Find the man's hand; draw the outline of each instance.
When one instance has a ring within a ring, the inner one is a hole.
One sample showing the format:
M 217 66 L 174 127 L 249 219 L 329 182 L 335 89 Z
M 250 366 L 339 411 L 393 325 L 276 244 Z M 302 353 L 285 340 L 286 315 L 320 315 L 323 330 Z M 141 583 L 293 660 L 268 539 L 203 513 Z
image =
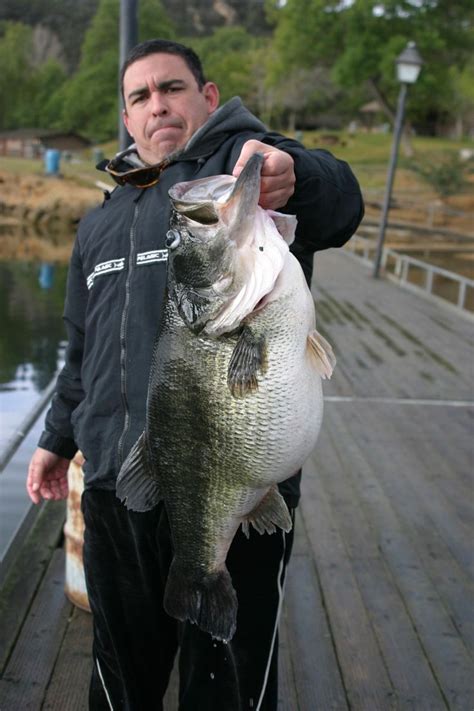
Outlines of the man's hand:
M 232 174 L 237 177 L 253 153 L 260 152 L 264 154 L 264 161 L 261 174 L 261 183 L 259 203 L 262 208 L 275 210 L 285 206 L 287 202 L 294 192 L 296 179 L 295 175 L 293 158 L 287 153 L 276 148 L 253 139 L 245 142 Z
M 67 498 L 68 492 L 68 488 L 67 473 L 70 462 L 66 459 L 41 448 L 37 448 L 33 455 L 29 466 L 26 486 L 30 499 L 36 504 L 40 503 L 42 497 L 44 499 L 57 500 Z

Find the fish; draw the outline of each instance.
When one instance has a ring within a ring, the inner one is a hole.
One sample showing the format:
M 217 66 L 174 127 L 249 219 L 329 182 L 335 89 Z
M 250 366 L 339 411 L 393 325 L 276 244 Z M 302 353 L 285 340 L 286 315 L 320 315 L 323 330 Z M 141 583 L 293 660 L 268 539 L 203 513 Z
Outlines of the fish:
M 299 264 L 289 249 L 297 225 L 295 216 L 265 210 L 258 205 L 263 155 L 257 152 L 249 159 L 239 177 L 221 175 L 175 184 L 169 191 L 172 210 L 167 236 L 168 266 L 166 296 L 151 363 L 145 429 L 122 465 L 117 482 L 117 495 L 130 510 L 147 511 L 163 500 L 169 520 L 174 552 L 166 583 L 164 605 L 168 614 L 182 621 L 188 620 L 217 640 L 229 642 L 235 633 L 238 601 L 226 563 L 227 552 L 240 525 L 248 537 L 251 526 L 263 535 L 292 530 L 291 514 L 276 485 L 299 471 L 315 445 L 322 422 L 323 401 L 321 380 L 331 376 L 336 361 L 331 347 L 316 330 L 314 302 Z

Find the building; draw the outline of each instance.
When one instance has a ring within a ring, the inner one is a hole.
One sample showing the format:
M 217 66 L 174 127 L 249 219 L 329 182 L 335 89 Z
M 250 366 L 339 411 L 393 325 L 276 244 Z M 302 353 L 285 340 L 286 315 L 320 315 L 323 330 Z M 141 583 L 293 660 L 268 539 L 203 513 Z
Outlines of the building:
M 0 132 L 0 156 L 10 156 L 28 158 L 34 158 L 42 156 L 45 150 L 51 148 L 57 149 L 63 151 L 73 152 L 80 151 L 90 146 L 90 141 L 76 133 L 68 133 L 55 130 L 41 129 L 29 129 L 24 128 L 13 130 Z

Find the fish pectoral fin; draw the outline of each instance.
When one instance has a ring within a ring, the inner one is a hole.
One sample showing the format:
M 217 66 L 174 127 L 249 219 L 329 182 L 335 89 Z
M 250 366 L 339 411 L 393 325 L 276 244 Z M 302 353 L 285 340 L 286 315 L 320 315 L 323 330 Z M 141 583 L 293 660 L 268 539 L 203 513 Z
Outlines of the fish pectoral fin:
M 125 504 L 128 509 L 139 512 L 147 511 L 153 508 L 162 498 L 157 480 L 151 475 L 148 464 L 146 435 L 144 431 L 129 453 L 120 470 L 117 481 L 116 493 L 119 499 Z
M 265 372 L 267 364 L 267 351 L 265 337 L 264 335 L 256 336 L 248 326 L 244 326 L 240 334 L 236 345 L 231 356 L 228 368 L 228 385 L 231 392 L 234 397 L 242 397 L 249 393 L 254 392 L 258 389 L 258 385 L 257 374 L 258 370 Z
M 311 358 L 316 369 L 323 379 L 330 379 L 336 364 L 336 359 L 332 347 L 319 333 L 315 328 L 308 336 L 307 341 Z
M 249 537 L 249 524 L 252 524 L 259 534 L 268 533 L 274 533 L 277 526 L 287 532 L 291 531 L 292 525 L 292 520 L 287 506 L 276 485 L 274 485 L 254 510 L 250 512 L 246 519 L 242 524 L 242 529 L 247 538 Z

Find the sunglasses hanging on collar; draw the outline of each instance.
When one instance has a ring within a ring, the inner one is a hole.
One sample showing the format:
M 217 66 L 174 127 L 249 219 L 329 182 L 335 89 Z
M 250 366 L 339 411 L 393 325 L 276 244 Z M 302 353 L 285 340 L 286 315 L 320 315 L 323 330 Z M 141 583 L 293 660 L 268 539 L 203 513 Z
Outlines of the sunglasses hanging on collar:
M 150 187 L 158 183 L 162 172 L 171 164 L 180 152 L 179 150 L 173 155 L 171 155 L 159 163 L 150 166 L 144 165 L 139 165 L 135 167 L 123 168 L 127 163 L 127 155 L 131 164 L 134 157 L 137 163 L 141 163 L 136 153 L 136 147 L 134 144 L 115 156 L 112 160 L 103 160 L 96 165 L 97 169 L 107 172 L 117 184 L 122 186 L 128 184 L 138 188 L 145 188 Z
M 98 168 L 108 173 L 116 183 L 122 186 L 128 184 L 138 188 L 146 188 L 155 185 L 159 180 L 162 172 L 169 166 L 172 161 L 171 159 L 166 159 L 159 163 L 152 166 L 147 166 L 125 170 L 119 167 L 121 160 L 114 159 L 111 161 L 104 161 L 98 164 Z

